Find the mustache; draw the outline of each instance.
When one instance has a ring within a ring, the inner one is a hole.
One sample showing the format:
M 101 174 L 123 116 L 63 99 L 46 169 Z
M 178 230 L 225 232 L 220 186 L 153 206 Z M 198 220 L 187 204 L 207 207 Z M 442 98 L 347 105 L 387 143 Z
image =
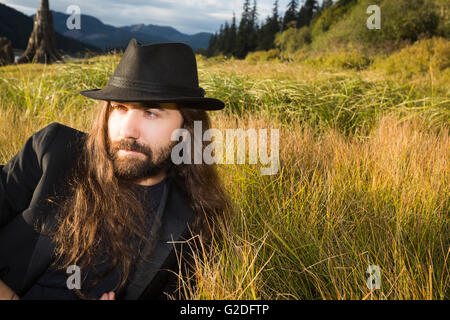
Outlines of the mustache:
M 124 139 L 119 141 L 111 143 L 110 150 L 111 148 L 111 154 L 113 155 L 117 153 L 120 149 L 123 149 L 133 151 L 140 152 L 150 157 L 152 156 L 152 150 L 148 147 L 140 144 L 134 139 Z

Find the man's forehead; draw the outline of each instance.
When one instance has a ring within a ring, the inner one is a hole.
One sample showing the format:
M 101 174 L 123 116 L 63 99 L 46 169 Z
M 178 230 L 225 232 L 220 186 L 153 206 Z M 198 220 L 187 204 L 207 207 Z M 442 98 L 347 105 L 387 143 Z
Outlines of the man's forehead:
M 127 101 L 110 101 L 111 104 L 118 104 L 133 108 L 146 109 L 150 108 L 167 109 L 173 109 L 177 108 L 177 104 L 174 102 L 147 102 Z

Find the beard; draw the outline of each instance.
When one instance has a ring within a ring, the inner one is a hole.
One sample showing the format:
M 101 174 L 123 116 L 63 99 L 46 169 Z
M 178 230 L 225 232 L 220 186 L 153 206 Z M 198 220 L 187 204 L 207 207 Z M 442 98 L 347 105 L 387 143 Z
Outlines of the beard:
M 109 139 L 109 144 L 108 151 L 112 161 L 115 175 L 119 179 L 133 181 L 148 178 L 156 175 L 166 169 L 170 168 L 172 164 L 171 157 L 171 151 L 176 142 L 172 142 L 168 145 L 155 152 L 149 147 L 144 145 L 138 144 L 135 139 L 123 139 L 117 142 L 112 142 Z M 137 154 L 125 154 L 119 155 L 119 149 L 141 152 Z

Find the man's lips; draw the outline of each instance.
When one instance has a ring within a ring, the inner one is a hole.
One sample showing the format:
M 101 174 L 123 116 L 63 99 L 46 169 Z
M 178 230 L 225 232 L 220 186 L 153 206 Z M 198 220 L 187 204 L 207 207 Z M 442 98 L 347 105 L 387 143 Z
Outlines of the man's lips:
M 121 149 L 118 151 L 124 154 L 142 154 L 141 152 L 130 150 L 125 149 Z

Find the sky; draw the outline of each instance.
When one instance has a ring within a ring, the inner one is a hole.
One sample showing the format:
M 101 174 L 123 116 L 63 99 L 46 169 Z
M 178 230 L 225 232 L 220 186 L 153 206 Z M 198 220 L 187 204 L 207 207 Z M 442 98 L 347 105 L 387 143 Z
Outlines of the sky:
M 70 5 L 76 5 L 80 7 L 81 14 L 91 15 L 97 17 L 104 23 L 118 27 L 143 23 L 174 27 L 179 31 L 188 34 L 193 34 L 199 32 L 216 32 L 225 21 L 231 21 L 234 11 L 238 22 L 242 11 L 243 0 L 88 0 L 49 0 L 50 10 L 65 12 Z M 40 0 L 0 0 L 0 2 L 17 10 L 27 15 L 35 14 L 40 4 Z M 274 0 L 257 0 L 257 8 L 259 21 L 263 21 L 272 11 Z M 279 0 L 279 12 L 284 14 L 289 0 Z

